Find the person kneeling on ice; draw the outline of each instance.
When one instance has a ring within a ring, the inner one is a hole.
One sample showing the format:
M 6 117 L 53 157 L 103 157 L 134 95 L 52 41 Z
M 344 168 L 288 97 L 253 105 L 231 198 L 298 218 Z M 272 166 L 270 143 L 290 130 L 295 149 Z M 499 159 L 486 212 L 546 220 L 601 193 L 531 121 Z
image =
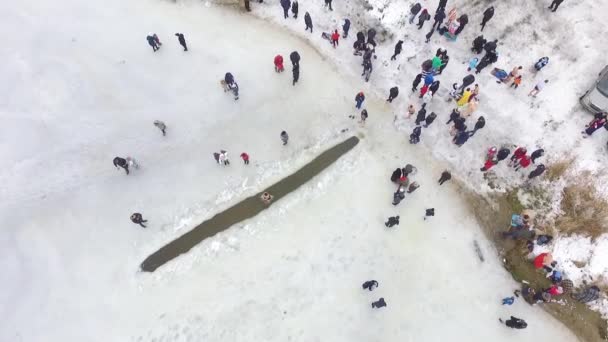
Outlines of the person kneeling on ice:
M 434 208 L 429 208 L 431 209 L 426 209 L 425 214 L 424 220 L 428 219 L 427 218 L 427 217 L 431 217 L 434 216 L 435 212 L 434 213 Z
M 396 206 L 397 205 L 405 198 L 405 186 L 401 185 L 400 185 L 396 192 L 394 193 L 393 202 L 392 204 Z
M 502 319 L 499 319 L 500 322 L 511 328 L 518 329 L 524 329 L 527 327 L 527 323 L 522 319 L 517 318 L 511 315 L 510 319 L 505 322 L 504 323 Z
M 117 169 L 119 168 L 123 168 L 128 176 L 129 174 L 129 165 L 126 159 L 118 157 L 115 157 L 113 160 L 113 164 Z
M 273 198 L 273 196 L 267 192 L 264 192 L 260 197 L 260 198 L 264 204 L 270 204 Z
M 385 222 L 385 226 L 391 228 L 396 225 L 399 225 L 399 216 L 395 216 L 393 217 L 389 217 L 387 222 Z
M 146 221 L 148 220 L 144 220 L 141 213 L 133 213 L 130 218 L 133 223 L 138 224 L 142 227 L 145 228 L 147 227 L 142 223 L 148 222 Z
M 370 280 L 368 281 L 367 281 L 362 284 L 362 288 L 367 290 L 372 291 L 375 286 L 377 288 L 379 285 L 377 281 L 375 280 Z
M 387 305 L 383 297 L 380 297 L 378 301 L 374 302 L 371 303 L 372 308 L 379 308 L 386 307 Z

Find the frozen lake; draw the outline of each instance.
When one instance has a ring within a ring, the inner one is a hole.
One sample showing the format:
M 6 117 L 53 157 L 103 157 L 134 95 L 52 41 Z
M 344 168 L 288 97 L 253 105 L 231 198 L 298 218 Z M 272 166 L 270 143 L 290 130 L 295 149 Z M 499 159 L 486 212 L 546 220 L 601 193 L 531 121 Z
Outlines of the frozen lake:
M 365 128 L 347 117 L 355 113 L 353 99 L 362 81 L 344 77 L 309 46 L 267 23 L 227 10 L 198 4 L 176 5 L 155 0 L 107 1 L 99 6 L 75 0 L 48 2 L 27 0 L 8 4 L 0 16 L 4 33 L 21 27 L 19 35 L 8 36 L 0 69 L 5 78 L 0 98 L 4 128 L 0 146 L 6 165 L 0 172 L 1 257 L 4 274 L 1 308 L 0 341 L 443 341 L 448 340 L 499 341 L 577 340 L 568 330 L 539 309 L 518 301 L 511 307 L 500 307 L 500 299 L 511 294 L 516 285 L 502 268 L 452 184 L 435 184 L 443 168 L 420 146 L 411 147 L 403 133 L 394 129 L 392 110 L 383 100 L 369 96 L 364 105 L 371 115 Z M 319 176 L 256 217 L 206 241 L 153 274 L 138 273 L 139 264 L 147 255 L 207 218 L 297 170 L 323 150 L 355 132 L 362 138 L 358 146 Z M 393 186 L 388 179 L 393 168 L 414 163 L 421 188 L 396 207 L 391 206 Z M 116 155 L 136 157 L 143 167 L 128 176 L 112 168 L 111 161 Z M 233 73 L 242 90 L 237 103 L 221 91 L 219 81 L 227 70 Z M 288 54 L 295 49 L 302 55 L 300 84 L 292 87 Z M 516 332 L 498 324 L 497 319 L 511 315 L 527 319 L 528 329 Z M 227 149 L 233 158 L 231 167 L 218 167 L 211 155 L 220 149 Z M 130 223 L 129 215 L 138 210 L 149 220 L 147 230 Z M 286 73 L 274 74 L 272 60 L 278 52 L 286 59 Z M 155 54 L 144 39 L 153 30 L 164 44 Z M 401 215 L 401 225 L 391 231 L 383 226 L 387 216 Z M 184 53 L 172 34 L 183 31 L 191 51 Z M 381 286 L 371 293 L 360 289 L 362 281 L 377 279 Z M 164 139 L 151 122 L 158 119 L 168 123 L 168 135 Z M 389 307 L 372 311 L 370 302 L 384 296 Z M 472 240 L 479 240 L 487 262 L 478 261 Z M 251 155 L 252 163 L 246 167 L 236 157 L 245 150 Z M 280 145 L 279 132 L 287 130 L 291 138 L 287 146 Z M 424 208 L 434 207 L 437 215 L 423 222 Z M 430 129 L 444 129 L 441 116 Z

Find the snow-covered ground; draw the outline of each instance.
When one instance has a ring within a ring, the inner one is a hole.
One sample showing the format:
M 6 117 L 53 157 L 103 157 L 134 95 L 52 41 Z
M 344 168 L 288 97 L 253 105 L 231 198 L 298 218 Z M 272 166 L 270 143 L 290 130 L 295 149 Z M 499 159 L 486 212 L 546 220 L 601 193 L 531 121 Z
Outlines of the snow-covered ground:
M 439 115 L 432 129 L 423 130 L 421 144 L 438 159 L 447 162 L 447 167 L 472 189 L 482 193 L 501 191 L 506 187 L 522 184 L 534 166 L 516 173 L 503 162 L 493 168 L 490 177 L 497 188 L 490 188 L 479 169 L 483 165 L 486 151 L 492 146 L 526 146 L 529 153 L 539 148 L 545 149 L 545 156 L 538 161 L 549 167 L 554 163 L 574 158 L 567 181 L 552 183 L 540 176 L 531 183 L 552 191 L 556 198 L 550 217 L 559 215 L 560 192 L 564 186 L 590 171 L 597 192 L 607 198 L 608 178 L 603 170 L 608 162 L 606 131 L 600 130 L 591 137 L 583 140 L 580 132 L 592 117 L 578 104 L 578 98 L 594 84 L 597 75 L 608 62 L 602 47 L 608 45 L 608 28 L 604 13 L 608 13 L 608 1 L 564 2 L 555 14 L 546 9 L 551 1 L 535 1 L 515 0 L 509 2 L 448 0 L 448 9 L 456 8 L 459 14 L 468 14 L 469 22 L 456 42 L 449 42 L 435 32 L 428 44 L 423 43 L 433 21 L 427 21 L 421 31 L 407 23 L 410 6 L 417 1 L 370 0 L 353 0 L 333 3 L 333 12 L 318 3 L 300 2 L 300 16 L 309 11 L 314 25 L 314 33 L 305 32 L 302 20 L 284 19 L 279 5 L 274 3 L 253 4 L 253 14 L 274 22 L 305 38 L 333 61 L 342 72 L 358 78 L 361 72 L 361 57 L 352 56 L 352 46 L 357 32 L 374 28 L 378 33 L 377 59 L 373 60 L 374 70 L 369 83 L 360 87 L 367 93 L 373 92 L 382 97 L 388 96 L 388 89 L 396 85 L 400 86 L 400 95 L 391 107 L 391 114 L 403 117 L 410 102 L 419 108 L 422 101 L 410 89 L 415 75 L 419 73 L 422 62 L 433 57 L 438 47 L 446 48 L 451 59 L 443 74 L 435 78 L 441 81 L 441 88 L 426 112 L 435 111 Z M 486 26 L 483 35 L 488 41 L 498 39 L 499 60 L 475 77 L 481 88 L 480 103 L 477 111 L 466 121 L 471 129 L 479 116 L 484 116 L 487 125 L 459 149 L 453 145 L 445 123 L 454 105 L 444 101 L 452 84 L 460 81 L 467 74 L 468 60 L 474 56 L 470 50 L 473 39 L 479 35 L 483 10 L 490 6 L 495 6 L 495 15 Z M 590 239 L 573 236 L 557 236 L 553 256 L 562 263 L 567 277 L 580 286 L 583 279 L 606 282 L 608 278 L 608 256 L 603 252 L 606 236 L 593 243 L 577 244 Z M 522 85 L 516 91 L 496 82 L 490 72 L 494 66 L 509 71 L 520 64 L 524 68 Z M 323 32 L 341 31 L 345 17 L 351 20 L 349 39 L 341 40 L 338 48 L 334 49 L 319 35 Z M 568 249 L 559 246 L 570 245 L 587 260 L 592 258 L 594 262 L 575 266 Z M 536 99 L 526 96 L 532 87 L 546 78 L 549 83 Z M 550 56 L 550 64 L 540 72 L 533 71 L 532 65 L 542 56 Z M 389 59 L 397 40 L 404 40 L 403 51 L 394 62 Z M 414 127 L 413 119 L 398 121 L 398 128 L 408 135 Z M 439 1 L 418 1 L 433 15 Z M 603 310 L 608 315 L 608 304 Z
M 6 166 L 0 172 L 0 216 L 3 224 L 0 239 L 3 281 L 0 341 L 163 341 L 226 340 L 443 341 L 449 338 L 477 341 L 535 340 L 572 341 L 575 337 L 547 314 L 518 301 L 511 307 L 500 307 L 500 298 L 510 295 L 515 286 L 450 183 L 438 188 L 436 179 L 445 166 L 432 160 L 425 149 L 408 145 L 404 134 L 393 126 L 393 108 L 369 93 L 365 105 L 371 114 L 366 128 L 347 118 L 354 113 L 353 96 L 362 87 L 360 79 L 337 73 L 335 66 L 301 40 L 269 24 L 229 10 L 193 3 L 175 4 L 149 0 L 108 0 L 101 6 L 70 0 L 50 3 L 28 0 L 6 4 L 0 22 L 5 33 L 19 28 L 19 35 L 7 36 L 0 69 L 6 79 L 0 97 L 3 131 L 0 148 Z M 262 214 L 209 240 L 151 275 L 138 272 L 138 265 L 149 253 L 211 215 L 283 177 L 353 131 L 364 137 L 360 145 L 321 175 Z M 420 189 L 395 208 L 390 203 L 394 189 L 388 180 L 391 170 L 408 162 L 417 166 Z M 289 67 L 282 76 L 273 72 L 272 59 L 279 52 L 286 57 L 294 49 L 302 54 L 300 83 L 292 88 Z M 220 90 L 219 79 L 230 70 L 241 86 L 241 99 L 237 102 Z M 137 157 L 142 167 L 127 177 L 110 163 L 115 155 Z M 496 318 L 512 315 L 527 319 L 530 328 L 516 332 L 499 325 Z M 225 148 L 234 157 L 230 168 L 215 165 L 211 153 Z M 164 46 L 154 54 L 144 39 L 150 30 L 158 34 Z M 130 213 L 141 211 L 150 225 L 144 230 L 129 222 Z M 384 229 L 385 218 L 399 213 L 402 224 L 394 230 Z M 360 290 L 360 283 L 374 277 L 381 286 L 371 293 Z M 444 129 L 440 119 L 423 133 L 423 142 Z M 184 32 L 191 51 L 184 53 L 172 34 Z M 157 118 L 168 123 L 168 135 L 164 139 L 151 122 Z M 372 311 L 368 303 L 383 296 L 389 307 Z M 423 208 L 435 207 L 438 215 L 428 222 L 422 221 Z M 245 150 L 252 156 L 252 164 L 244 168 L 236 156 Z M 477 260 L 472 240 L 478 239 L 487 262 Z M 280 145 L 279 132 L 286 129 L 292 137 L 287 148 Z M 406 104 L 403 92 L 398 104 Z

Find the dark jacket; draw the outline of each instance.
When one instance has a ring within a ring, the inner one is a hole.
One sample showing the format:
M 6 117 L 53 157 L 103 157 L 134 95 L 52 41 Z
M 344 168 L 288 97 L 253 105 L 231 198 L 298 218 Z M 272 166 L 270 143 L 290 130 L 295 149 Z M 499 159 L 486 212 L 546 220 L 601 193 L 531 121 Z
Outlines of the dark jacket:
M 434 19 L 434 20 L 440 24 L 443 22 L 446 17 L 445 11 L 444 8 L 439 8 L 435 14 Z
M 307 12 L 306 11 L 304 18 L 305 24 L 310 27 L 314 26 L 312 25 L 312 21 L 309 13 Z
M 414 15 L 418 14 L 422 8 L 422 7 L 420 3 L 416 3 L 415 5 L 411 7 L 410 12 L 410 13 Z
M 545 167 L 543 164 L 539 164 L 529 175 L 528 178 L 531 179 L 540 176 L 545 171 Z
M 436 119 L 437 115 L 433 112 L 432 111 L 429 115 L 429 116 L 426 117 L 425 122 L 427 126 L 429 125 Z
M 581 292 L 571 295 L 573 296 L 571 297 L 580 302 L 585 303 L 595 300 L 599 298 L 600 290 L 597 286 L 592 286 L 588 288 L 587 288 Z
M 300 66 L 296 65 L 294 67 L 293 65 L 292 73 L 293 77 L 293 81 L 296 82 L 299 80 L 299 67 Z
M 497 40 L 493 40 L 495 41 L 487 42 L 484 46 L 484 50 L 489 53 L 495 51 L 497 47 Z
M 522 319 L 517 318 L 513 316 L 511 316 L 511 318 L 505 322 L 506 326 L 517 329 L 523 329 L 527 327 L 527 323 Z
M 442 8 L 445 9 L 447 4 L 447 0 L 440 0 L 438 6 L 438 8 Z
M 454 128 L 458 131 L 464 131 L 466 128 L 465 122 L 465 118 L 459 116 L 459 117 L 454 120 Z
M 538 149 L 531 153 L 531 159 L 532 163 L 534 163 L 536 159 L 540 158 L 544 153 L 544 150 L 542 149 Z
M 289 0 L 282 0 L 280 1 L 281 5 L 285 11 L 289 10 L 289 9 L 291 5 L 291 1 Z
M 351 24 L 349 19 L 345 19 L 345 21 L 342 27 L 344 32 L 348 32 L 350 28 L 350 24 Z
M 440 85 L 440 81 L 436 80 L 429 86 L 429 91 L 433 94 L 437 91 Z
M 481 129 L 485 126 L 485 118 L 482 116 L 480 116 L 477 121 L 474 127 L 476 130 Z
M 395 182 L 401 178 L 402 174 L 402 170 L 399 168 L 397 168 L 392 174 L 390 178 L 391 181 L 394 182 Z
M 233 84 L 234 83 L 234 79 L 233 75 L 229 72 L 225 74 L 225 76 L 224 81 L 229 85 Z
M 509 156 L 510 152 L 511 151 L 507 148 L 500 148 L 497 154 L 497 160 L 500 161 L 505 159 Z
M 184 35 L 180 33 L 176 33 L 176 35 L 178 38 L 178 40 L 181 45 L 185 45 L 186 44 Z
M 127 163 L 126 159 L 118 157 L 116 157 L 113 159 L 113 163 L 115 167 L 127 167 L 128 164 Z
M 399 93 L 399 91 L 398 87 L 393 87 L 391 88 L 390 88 L 389 92 L 390 96 L 395 97 L 397 97 Z
M 290 55 L 290 59 L 293 65 L 295 65 L 299 64 L 300 58 L 300 56 L 298 52 L 297 51 L 293 51 Z
M 422 74 L 418 74 L 415 78 L 413 82 L 413 88 L 417 88 L 420 83 L 422 79 Z
M 368 281 L 367 281 L 362 284 L 362 288 L 365 289 L 369 289 L 367 290 L 372 291 L 374 286 L 377 287 L 378 287 L 378 282 L 374 280 L 370 280 Z
M 381 298 L 377 301 L 372 303 L 372 307 L 379 308 L 388 306 L 387 305 L 385 301 L 384 298 Z
M 483 22 L 487 22 L 488 21 L 493 17 L 494 13 L 494 7 L 492 6 L 485 10 L 483 14 Z
M 402 174 L 407 177 L 409 174 L 413 172 L 413 165 L 409 164 L 408 164 L 403 168 L 402 169 Z
M 365 36 L 363 32 L 359 31 L 356 36 L 357 36 L 357 41 L 362 42 L 364 43 L 365 41 Z
M 468 75 L 464 77 L 462 83 L 462 88 L 464 89 L 468 86 L 474 83 L 475 81 L 475 77 L 472 75 Z
M 486 41 L 483 36 L 484 35 L 479 35 L 473 42 L 473 50 L 475 50 L 478 54 L 482 50 L 486 43 Z
M 424 103 L 421 108 L 418 112 L 416 118 L 416 125 L 417 125 L 421 124 L 419 123 L 425 120 L 426 116 L 426 110 L 425 108 L 426 104 Z
M 464 144 L 468 139 L 470 136 L 469 132 L 463 131 L 459 131 L 454 138 L 454 142 L 455 144 L 460 146 Z
M 403 42 L 402 40 L 399 40 L 397 44 L 395 46 L 394 50 L 394 54 L 396 55 L 400 54 L 402 50 L 402 46 Z
M 365 96 L 361 93 L 358 93 L 355 98 L 355 101 L 360 102 L 358 101 L 363 102 L 365 100 Z

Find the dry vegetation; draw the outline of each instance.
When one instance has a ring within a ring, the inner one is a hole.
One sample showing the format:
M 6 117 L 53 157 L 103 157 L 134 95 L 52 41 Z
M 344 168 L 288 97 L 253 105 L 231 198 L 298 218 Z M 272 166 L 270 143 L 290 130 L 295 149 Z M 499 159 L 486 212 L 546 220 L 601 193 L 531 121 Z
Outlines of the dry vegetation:
M 578 179 L 577 183 L 566 186 L 563 190 L 563 196 L 560 205 L 563 214 L 558 217 L 556 221 L 556 228 L 563 234 L 577 233 L 590 236 L 595 238 L 604 233 L 608 233 L 608 224 L 607 220 L 608 210 L 608 203 L 598 195 L 589 174 Z

